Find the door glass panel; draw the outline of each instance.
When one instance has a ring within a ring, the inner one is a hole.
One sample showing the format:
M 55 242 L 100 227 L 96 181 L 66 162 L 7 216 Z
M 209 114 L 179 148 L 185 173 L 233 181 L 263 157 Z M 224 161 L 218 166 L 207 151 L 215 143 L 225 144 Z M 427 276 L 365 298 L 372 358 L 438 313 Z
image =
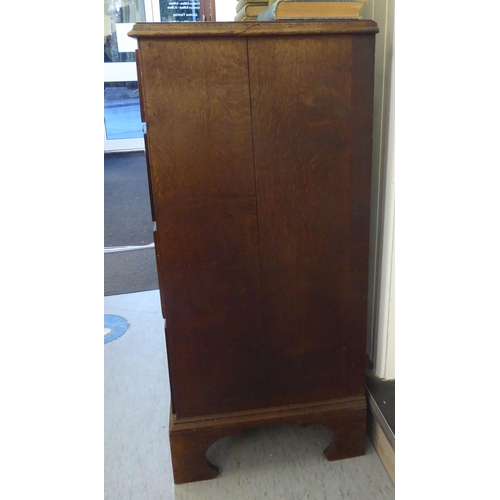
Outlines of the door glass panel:
M 142 128 L 143 124 L 141 121 L 138 88 L 137 80 L 128 82 L 104 82 L 104 108 L 106 136 L 108 140 L 134 138 L 139 138 L 143 136 Z
M 160 0 L 160 6 L 161 22 L 181 22 L 200 21 L 200 0 Z
M 127 32 L 131 30 L 134 23 L 146 21 L 145 12 L 144 0 L 104 0 L 104 62 L 135 62 L 135 57 L 134 40 L 127 36 Z

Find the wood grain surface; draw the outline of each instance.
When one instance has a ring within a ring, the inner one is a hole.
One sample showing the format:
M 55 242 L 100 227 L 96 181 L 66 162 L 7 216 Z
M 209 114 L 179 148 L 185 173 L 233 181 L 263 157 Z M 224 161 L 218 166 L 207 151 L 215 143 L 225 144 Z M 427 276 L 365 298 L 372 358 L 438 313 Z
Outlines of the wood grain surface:
M 371 20 L 320 20 L 316 21 L 299 20 L 294 21 L 252 22 L 215 22 L 193 23 L 136 23 L 128 35 L 139 39 L 154 38 L 204 37 L 223 36 L 233 37 L 238 36 L 245 37 L 277 35 L 297 35 L 346 34 L 362 33 L 373 34 L 378 32 L 377 24 Z
M 157 230 L 158 268 L 167 327 L 167 340 L 175 409 L 182 416 L 225 411 L 308 402 L 363 393 L 366 332 L 371 159 L 372 95 L 365 90 L 373 87 L 373 36 L 360 34 L 347 36 L 295 36 L 292 44 L 287 36 L 140 39 L 141 83 L 148 129 L 148 156 Z
M 249 91 L 246 40 L 214 39 L 208 40 L 181 39 L 164 41 L 143 41 L 141 64 L 145 88 L 151 182 L 153 186 L 157 227 L 154 240 L 161 252 L 158 268 L 166 321 L 167 345 L 175 411 L 180 416 L 262 407 L 266 405 L 263 362 L 259 259 Z
M 214 415 L 206 415 L 202 418 L 179 418 L 172 412 L 170 420 L 170 437 L 174 480 L 176 484 L 212 479 L 219 473 L 219 468 L 205 457 L 210 446 L 223 437 L 240 435 L 246 430 L 288 422 L 294 422 L 306 427 L 313 425 L 323 425 L 332 431 L 332 438 L 323 453 L 327 460 L 338 460 L 365 455 L 366 423 L 366 401 L 364 396 L 353 397 L 310 404 L 273 408 L 257 411 L 237 412 Z
M 351 70 L 352 86 L 350 119 L 352 133 L 349 188 L 349 238 L 348 242 L 349 256 L 349 264 L 346 270 L 348 282 L 343 298 L 343 309 L 345 313 L 346 326 L 349 332 L 347 339 L 347 364 L 349 372 L 347 383 L 347 394 L 360 394 L 365 392 L 365 375 L 368 304 L 368 280 L 370 225 L 370 207 L 372 160 L 373 104 L 375 36 L 352 35 L 352 63 Z
M 367 56 L 353 53 L 353 37 L 295 37 L 292 45 L 286 37 L 248 39 L 249 55 L 262 281 L 263 309 L 270 402 L 274 405 L 311 401 L 362 393 L 364 371 L 359 362 L 364 355 L 366 331 L 369 217 L 368 211 L 371 161 L 369 144 L 365 152 L 356 152 L 355 148 L 367 146 L 365 137 L 370 138 L 370 109 L 355 101 L 360 83 L 352 71 L 357 59 Z
M 374 37 L 377 27 L 373 20 L 289 23 L 209 23 L 139 24 L 130 34 L 139 38 L 140 84 L 146 122 L 150 179 L 156 223 L 155 242 L 171 384 L 173 420 L 170 433 L 176 483 L 214 477 L 217 471 L 207 466 L 205 452 L 210 443 L 228 433 L 274 422 L 324 423 L 334 431 L 334 441 L 324 453 L 331 460 L 363 455 L 365 434 L 364 369 L 366 347 L 370 204 Z M 318 414 L 317 407 L 329 402 Z

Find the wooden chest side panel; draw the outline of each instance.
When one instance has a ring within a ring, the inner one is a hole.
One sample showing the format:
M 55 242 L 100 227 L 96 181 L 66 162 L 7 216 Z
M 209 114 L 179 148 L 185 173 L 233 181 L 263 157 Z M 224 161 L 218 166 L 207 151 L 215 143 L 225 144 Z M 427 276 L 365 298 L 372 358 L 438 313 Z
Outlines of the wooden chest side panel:
M 174 410 L 178 417 L 252 409 L 266 406 L 264 382 L 259 257 L 246 39 L 197 39 L 140 40 L 142 81 L 144 86 L 145 108 L 148 130 L 151 180 L 155 197 L 155 211 L 157 226 L 156 241 L 161 253 L 160 279 L 166 312 L 167 346 Z
M 365 394 L 365 378 L 368 305 L 368 286 L 370 230 L 370 212 L 372 161 L 373 116 L 375 35 L 352 35 L 352 64 L 351 126 L 352 134 L 349 202 L 349 243 L 350 265 L 348 269 L 348 288 L 343 306 L 346 313 L 346 322 L 349 326 L 350 334 L 347 338 L 347 364 L 349 368 L 349 376 L 347 382 L 347 394 Z
M 274 37 L 249 39 L 249 54 L 262 283 L 264 324 L 270 400 L 272 405 L 291 404 L 348 396 L 363 389 L 349 380 L 353 369 L 352 362 L 363 355 L 366 335 L 366 302 L 368 253 L 366 245 L 369 232 L 369 202 L 370 160 L 366 164 L 364 156 L 353 162 L 354 149 L 359 143 L 355 136 L 366 131 L 366 125 L 357 121 L 367 119 L 366 113 L 353 105 L 352 54 L 352 36 L 327 36 L 297 37 L 292 40 L 282 37 Z M 353 183 L 363 184 L 359 190 Z

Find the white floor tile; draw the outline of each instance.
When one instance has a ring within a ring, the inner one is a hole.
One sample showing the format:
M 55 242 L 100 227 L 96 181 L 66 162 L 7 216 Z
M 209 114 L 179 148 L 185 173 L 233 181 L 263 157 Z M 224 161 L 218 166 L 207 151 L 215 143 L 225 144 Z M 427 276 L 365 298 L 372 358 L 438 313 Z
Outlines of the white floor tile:
M 104 297 L 105 313 L 123 316 L 131 325 L 124 335 L 104 345 L 105 361 L 105 499 L 110 500 L 161 500 L 165 499 L 194 500 L 251 500 L 255 499 L 318 500 L 385 500 L 394 498 L 394 487 L 374 449 L 367 438 L 367 454 L 363 457 L 329 463 L 321 452 L 329 443 L 330 431 L 320 426 L 313 426 L 303 429 L 296 425 L 284 425 L 252 430 L 237 438 L 229 437 L 218 441 L 208 452 L 209 458 L 221 468 L 221 474 L 213 480 L 179 485 L 173 484 L 168 433 L 170 395 L 164 333 L 158 290 L 146 292 Z

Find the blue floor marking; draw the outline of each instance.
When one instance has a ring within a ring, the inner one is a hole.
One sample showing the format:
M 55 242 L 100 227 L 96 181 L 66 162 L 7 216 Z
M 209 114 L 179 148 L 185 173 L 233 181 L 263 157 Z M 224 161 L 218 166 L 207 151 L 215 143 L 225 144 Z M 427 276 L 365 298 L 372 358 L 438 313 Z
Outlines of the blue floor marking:
M 127 331 L 130 326 L 126 319 L 120 316 L 104 314 L 104 342 L 105 344 L 114 340 L 120 337 Z

